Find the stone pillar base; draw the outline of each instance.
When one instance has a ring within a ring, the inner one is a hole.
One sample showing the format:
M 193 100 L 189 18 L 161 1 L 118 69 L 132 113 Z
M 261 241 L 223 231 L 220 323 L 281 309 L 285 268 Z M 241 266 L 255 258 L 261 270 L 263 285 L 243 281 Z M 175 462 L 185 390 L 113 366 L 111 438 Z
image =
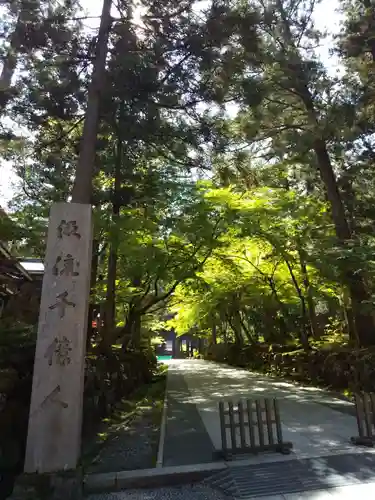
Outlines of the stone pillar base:
M 12 495 L 10 496 L 10 500 L 82 500 L 83 496 L 83 475 L 81 470 L 70 471 L 46 474 L 22 474 L 16 481 Z

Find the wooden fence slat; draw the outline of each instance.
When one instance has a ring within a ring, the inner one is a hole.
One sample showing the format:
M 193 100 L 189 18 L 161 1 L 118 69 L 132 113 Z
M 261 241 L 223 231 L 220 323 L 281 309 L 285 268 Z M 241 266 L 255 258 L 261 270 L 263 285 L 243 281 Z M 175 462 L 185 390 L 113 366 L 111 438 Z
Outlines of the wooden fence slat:
M 229 414 L 230 433 L 232 444 L 232 451 L 236 450 L 237 446 L 236 439 L 235 425 L 233 407 L 233 403 L 230 401 L 228 402 Z
M 250 447 L 254 448 L 256 445 L 254 432 L 253 423 L 253 407 L 252 402 L 251 400 L 247 400 L 247 409 L 248 419 L 249 433 L 250 443 Z
M 270 403 L 269 399 L 265 399 L 265 406 L 266 418 L 267 428 L 268 440 L 269 444 L 273 445 L 274 443 L 273 432 L 271 416 L 271 408 L 269 403 Z
M 226 432 L 225 419 L 224 402 L 220 401 L 219 403 L 219 407 L 220 423 L 221 430 L 222 448 L 224 453 L 226 453 L 228 449 L 227 442 Z
M 247 399 L 246 402 L 241 400 L 235 405 L 230 400 L 228 403 L 220 402 L 219 405 L 222 445 L 221 451 L 215 452 L 215 456 L 224 457 L 225 460 L 231 460 L 234 455 L 270 451 L 280 452 L 287 455 L 293 447 L 292 442 L 283 442 L 280 416 L 277 398 L 263 398 L 254 400 Z M 229 426 L 229 439 L 226 430 Z M 275 435 L 274 424 L 276 429 L 276 437 Z M 229 417 L 229 423 L 226 422 Z
M 363 410 L 361 398 L 360 394 L 355 393 L 354 398 L 355 396 L 356 414 L 358 429 L 360 438 L 364 437 L 364 432 L 363 423 L 362 418 L 363 420 Z
M 363 406 L 364 410 L 364 417 L 366 429 L 367 437 L 372 437 L 372 428 L 371 415 L 371 411 L 369 405 L 369 401 L 368 394 L 366 393 L 362 393 Z
M 372 447 L 374 447 L 375 441 L 375 393 L 359 392 L 354 394 L 355 407 L 358 430 L 358 436 L 351 437 L 351 442 L 357 445 Z
M 262 448 L 265 445 L 264 441 L 263 423 L 262 416 L 262 411 L 260 406 L 260 402 L 259 400 L 255 400 L 256 409 L 257 421 L 257 425 L 259 440 L 259 444 Z
M 244 412 L 243 405 L 242 401 L 238 401 L 238 410 L 240 430 L 240 435 L 241 447 L 245 448 L 246 446 L 245 424 L 244 421 Z
M 275 397 L 273 400 L 274 411 L 276 428 L 277 440 L 278 443 L 281 444 L 283 440 L 282 434 L 282 430 L 280 416 L 278 404 L 278 402 Z

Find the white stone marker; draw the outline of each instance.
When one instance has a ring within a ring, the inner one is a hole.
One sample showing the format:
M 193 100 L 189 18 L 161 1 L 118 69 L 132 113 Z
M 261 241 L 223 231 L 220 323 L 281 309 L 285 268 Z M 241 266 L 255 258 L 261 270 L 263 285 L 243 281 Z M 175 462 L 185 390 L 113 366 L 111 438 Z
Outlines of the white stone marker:
M 29 473 L 43 473 L 74 469 L 80 456 L 85 354 L 88 313 L 92 243 L 92 212 L 91 205 L 64 203 L 57 203 L 52 206 L 50 216 L 38 329 L 25 463 L 24 472 Z

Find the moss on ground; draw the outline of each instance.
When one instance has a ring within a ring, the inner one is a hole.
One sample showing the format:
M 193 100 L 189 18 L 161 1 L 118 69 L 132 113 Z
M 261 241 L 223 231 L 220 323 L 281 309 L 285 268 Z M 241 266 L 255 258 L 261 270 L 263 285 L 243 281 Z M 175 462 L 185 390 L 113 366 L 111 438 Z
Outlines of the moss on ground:
M 111 415 L 103 419 L 95 435 L 83 445 L 82 464 L 86 471 L 97 472 L 112 471 L 119 470 L 145 468 L 155 466 L 161 425 L 166 385 L 167 366 L 161 364 L 151 383 L 136 389 L 130 399 L 124 399 L 119 402 Z M 143 441 L 147 441 L 147 449 L 144 445 Z

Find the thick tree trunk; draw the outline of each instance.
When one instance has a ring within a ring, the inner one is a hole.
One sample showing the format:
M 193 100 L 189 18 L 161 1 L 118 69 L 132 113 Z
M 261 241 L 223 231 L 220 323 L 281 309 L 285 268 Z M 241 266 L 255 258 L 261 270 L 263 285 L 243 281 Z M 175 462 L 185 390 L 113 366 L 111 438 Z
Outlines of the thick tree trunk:
M 92 250 L 92 262 L 91 267 L 90 288 L 90 294 L 93 294 L 95 290 L 97 280 L 97 276 L 99 263 L 99 242 L 97 239 L 93 239 Z
M 90 296 L 91 298 L 89 306 L 89 314 L 87 326 L 86 350 L 89 348 L 93 331 L 92 325 L 93 317 L 93 306 L 94 306 L 92 297 L 94 293 L 97 279 L 97 275 L 99 258 L 99 241 L 94 238 L 92 246 L 92 262 L 91 266 L 90 289 Z
M 228 345 L 228 339 L 227 324 L 225 324 L 227 323 L 223 324 L 223 328 L 222 332 L 223 334 L 223 338 L 224 344 Z
M 365 279 L 362 273 L 355 269 L 348 269 L 343 272 L 344 282 L 348 287 L 358 339 L 361 346 L 369 346 L 375 344 L 374 323 L 372 312 L 364 309 L 363 304 L 370 301 L 371 295 L 365 284 Z M 347 242 L 352 239 L 350 228 L 347 220 L 335 177 L 327 150 L 326 146 L 323 140 L 316 140 L 315 150 L 317 155 L 321 175 L 327 191 L 327 196 L 330 202 L 332 211 L 332 216 L 334 223 L 337 237 L 343 245 Z M 356 341 L 357 337 L 350 340 Z
M 240 312 L 238 312 L 239 320 L 240 324 L 242 328 L 242 331 L 246 337 L 246 338 L 251 346 L 252 345 L 255 344 L 254 340 L 242 317 Z
M 132 332 L 132 336 L 133 344 L 136 349 L 140 349 L 142 347 L 141 328 L 141 315 L 138 313 L 134 315 L 133 321 Z
M 307 324 L 308 323 L 307 316 L 307 311 L 305 298 L 300 288 L 297 280 L 295 276 L 291 265 L 288 259 L 284 257 L 284 259 L 287 265 L 291 278 L 300 300 L 301 308 L 302 323 L 300 332 L 300 340 L 302 345 L 305 350 L 310 350 L 309 339 L 308 341 Z
M 138 350 L 141 346 L 141 323 L 142 311 L 141 313 L 142 304 L 140 304 L 138 300 L 134 300 L 133 304 L 131 306 L 129 314 L 129 318 L 131 318 L 132 327 L 130 331 L 131 334 L 132 344 Z M 132 286 L 135 288 L 139 288 L 141 285 L 141 276 L 136 276 L 132 281 Z
M 229 315 L 227 315 L 227 319 L 230 326 L 234 334 L 235 339 L 235 343 L 239 345 L 239 346 L 243 346 L 243 336 L 241 330 L 241 329 L 234 318 Z
M 110 247 L 108 261 L 107 288 L 106 294 L 105 317 L 105 328 L 109 335 L 113 329 L 115 324 L 115 308 L 116 292 L 115 288 L 117 265 L 117 251 L 111 243 Z
M 204 342 L 202 338 L 200 336 L 198 339 L 198 352 L 199 354 L 203 354 L 204 348 Z
M 300 247 L 298 251 L 299 255 L 301 271 L 302 276 L 306 295 L 306 299 L 308 307 L 308 311 L 311 333 L 313 338 L 318 339 L 320 335 L 319 334 L 319 329 L 317 320 L 316 316 L 315 305 L 308 273 L 307 268 L 304 250 Z
M 358 340 L 356 328 L 350 297 L 347 290 L 343 287 L 342 294 L 342 305 L 343 315 L 347 328 L 347 332 L 351 340 L 358 344 Z
M 217 343 L 217 328 L 216 323 L 214 318 L 213 321 L 211 331 L 211 340 L 212 344 L 216 345 Z
M 92 195 L 92 180 L 94 172 L 97 133 L 99 118 L 99 107 L 101 94 L 105 81 L 106 61 L 108 49 L 108 42 L 110 29 L 112 20 L 110 13 L 112 4 L 112 0 L 103 0 L 103 5 L 96 49 L 96 55 L 91 82 L 89 88 L 87 106 L 80 147 L 80 151 L 72 193 L 72 203 L 90 204 Z
M 270 287 L 272 292 L 272 294 L 280 308 L 281 312 L 281 316 L 279 317 L 280 331 L 281 335 L 285 338 L 286 338 L 288 332 L 288 328 L 287 325 L 289 321 L 288 314 L 288 309 L 287 307 L 280 298 L 278 294 L 274 280 L 270 277 L 267 278 L 267 283 Z
M 121 203 L 120 191 L 121 187 L 121 170 L 123 146 L 121 138 L 119 136 L 117 143 L 116 160 L 114 176 L 115 178 L 113 195 L 112 226 L 108 265 L 107 289 L 106 296 L 106 306 L 105 323 L 108 334 L 114 329 L 115 325 L 116 295 L 116 283 L 117 267 L 119 230 L 118 226 L 120 213 Z
M 127 349 L 126 348 L 129 342 L 133 348 L 138 349 L 141 347 L 141 315 L 136 304 L 131 305 L 128 313 L 123 331 L 123 349 Z

